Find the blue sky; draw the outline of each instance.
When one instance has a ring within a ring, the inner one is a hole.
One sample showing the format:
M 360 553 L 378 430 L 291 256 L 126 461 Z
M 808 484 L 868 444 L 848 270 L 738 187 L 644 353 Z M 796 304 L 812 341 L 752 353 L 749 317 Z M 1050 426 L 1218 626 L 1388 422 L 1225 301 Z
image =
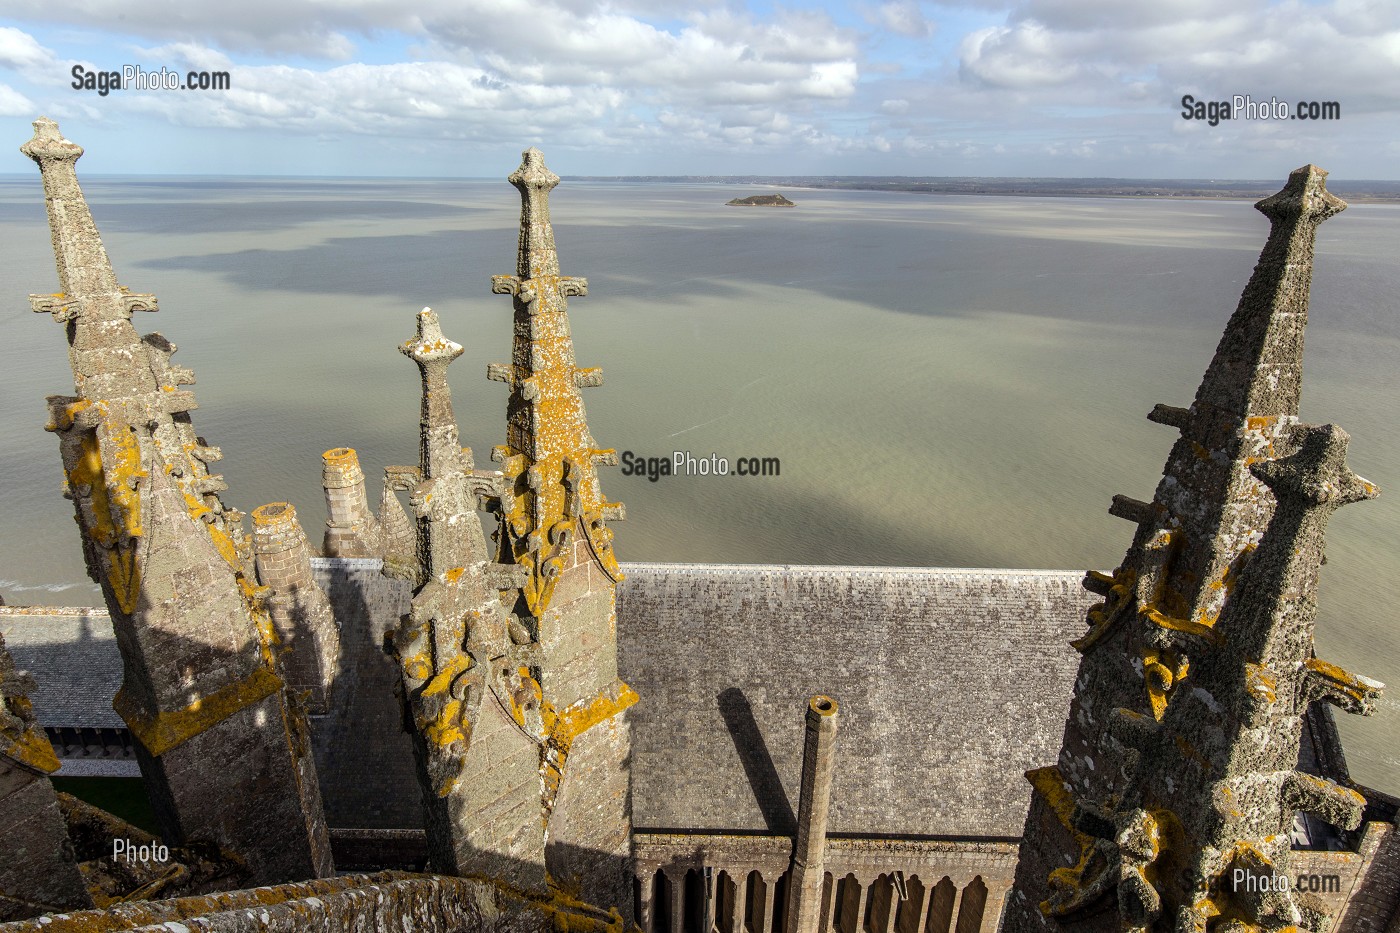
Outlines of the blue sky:
M 87 149 L 84 171 L 132 173 L 496 176 L 528 145 L 538 145 L 562 174 L 854 174 L 1278 179 L 1302 163 L 1314 161 L 1341 179 L 1400 178 L 1400 5 L 1388 0 L 1158 0 L 1149 4 L 1110 0 L 969 0 L 959 3 L 864 0 L 821 5 L 663 0 L 317 0 L 242 0 L 217 4 L 83 0 L 0 0 L 0 131 L 17 146 L 31 135 L 29 122 L 44 113 Z M 1183 94 L 1206 100 L 1337 101 L 1340 121 L 1226 121 L 1214 126 L 1181 117 Z M 120 90 L 104 95 L 72 88 L 74 65 L 96 72 L 123 68 L 228 71 L 229 90 Z M 19 157 L 0 171 L 25 171 Z

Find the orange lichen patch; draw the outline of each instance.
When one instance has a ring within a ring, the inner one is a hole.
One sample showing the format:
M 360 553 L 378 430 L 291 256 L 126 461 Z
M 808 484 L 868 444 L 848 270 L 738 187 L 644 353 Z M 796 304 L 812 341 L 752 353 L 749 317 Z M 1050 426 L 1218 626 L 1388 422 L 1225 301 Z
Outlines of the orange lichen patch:
M 1271 704 L 1277 700 L 1277 679 L 1273 672 L 1266 668 L 1256 664 L 1246 664 L 1246 686 L 1250 695 Z
M 1098 571 L 1089 570 L 1086 575 L 1091 578 L 1107 587 L 1111 587 L 1115 581 L 1115 577 Z
M 109 418 L 106 402 L 85 400 L 66 406 L 58 421 L 61 430 L 70 429 L 78 413 L 91 407 L 103 418 L 97 430 L 82 436 L 76 461 L 66 476 L 69 489 L 89 488 L 92 525 L 83 529 L 92 541 L 108 552 L 107 569 L 108 581 L 122 611 L 129 613 L 135 610 L 140 587 L 140 571 L 137 565 L 135 539 L 142 534 L 140 481 L 149 475 L 142 467 L 139 444 L 131 427 Z
M 1381 685 L 1374 681 L 1351 673 L 1338 666 L 1312 656 L 1304 662 L 1304 667 L 1309 673 L 1326 681 L 1328 686 L 1341 692 L 1356 703 L 1365 706 L 1378 697 Z
M 1167 615 L 1151 607 L 1144 607 L 1141 614 L 1154 624 L 1162 628 L 1186 633 L 1199 636 L 1218 643 L 1223 641 L 1213 629 L 1214 617 L 1210 618 L 1209 624 L 1188 619 Z
M 254 525 L 264 527 L 291 523 L 296 520 L 296 513 L 294 507 L 288 502 L 274 502 L 260 506 L 252 511 L 252 517 Z
M 1152 649 L 1145 649 L 1142 655 L 1145 685 L 1148 692 L 1150 706 L 1155 719 L 1159 722 L 1163 719 L 1171 693 L 1188 672 L 1188 663 L 1171 652 Z
M 1253 416 L 1246 419 L 1246 429 L 1253 431 L 1264 431 L 1276 424 L 1278 420 L 1278 416 Z
M 157 757 L 204 732 L 243 709 L 282 689 L 283 682 L 270 668 L 260 667 L 249 677 L 224 687 L 180 710 L 158 712 L 151 716 L 138 708 L 122 687 L 113 699 L 113 707 L 150 754 Z
M 579 701 L 562 712 L 557 711 L 548 701 L 540 701 L 541 715 L 545 736 L 546 752 L 544 756 L 544 798 L 548 803 L 555 799 L 572 743 L 588 729 L 613 717 L 639 701 L 639 695 L 626 683 L 618 680 L 612 688 L 587 701 Z
M 25 729 L 18 735 L 0 734 L 0 755 L 7 756 L 33 770 L 49 774 L 59 770 L 60 763 L 46 735 L 38 729 L 32 726 Z
M 1075 808 L 1075 799 L 1068 785 L 1064 780 L 1057 766 L 1053 765 L 1025 772 L 1026 778 L 1047 802 L 1064 827 L 1074 833 L 1078 833 L 1073 824 L 1073 816 Z
M 589 701 L 579 701 L 561 713 L 556 713 L 546 704 L 542 705 L 546 730 L 551 743 L 565 750 L 580 735 L 595 725 L 613 717 L 638 702 L 640 698 L 636 691 L 624 682 L 619 681 L 614 691 L 601 693 Z
M 422 725 L 423 735 L 428 743 L 438 748 L 444 748 L 456 742 L 465 742 L 468 737 L 468 725 L 462 717 L 463 705 L 460 700 L 449 699 L 434 718 Z M 446 796 L 455 784 L 452 780 L 438 789 L 438 796 Z
M 1055 892 L 1078 892 L 1084 890 L 1085 876 L 1097 851 L 1093 838 L 1077 829 L 1073 823 L 1076 800 L 1056 765 L 1027 771 L 1025 776 L 1045 800 L 1061 823 L 1079 846 L 1079 856 L 1076 864 L 1071 867 L 1059 867 L 1050 872 L 1047 888 Z M 1068 899 L 1046 900 L 1037 905 L 1044 916 L 1058 916 L 1073 909 L 1077 901 L 1072 895 Z
M 1082 653 L 1102 639 L 1125 615 L 1121 608 L 1125 602 L 1134 598 L 1133 592 L 1137 579 L 1136 570 L 1119 568 L 1113 577 L 1094 571 L 1088 573 L 1110 584 L 1108 601 L 1091 607 L 1086 617 L 1091 627 L 1086 634 L 1071 642 L 1071 646 Z
M 422 696 L 429 697 L 446 693 L 459 675 L 473 667 L 473 660 L 467 654 L 459 654 L 454 657 L 438 672 L 427 682 L 422 691 Z

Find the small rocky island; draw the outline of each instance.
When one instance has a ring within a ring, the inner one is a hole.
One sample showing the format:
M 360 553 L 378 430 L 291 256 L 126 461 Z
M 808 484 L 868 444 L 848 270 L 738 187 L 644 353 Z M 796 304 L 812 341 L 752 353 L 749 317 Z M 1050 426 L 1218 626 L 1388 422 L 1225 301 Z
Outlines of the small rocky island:
M 782 207 L 794 207 L 796 204 L 781 194 L 759 195 L 744 198 L 738 198 L 728 201 L 726 206 L 759 206 Z

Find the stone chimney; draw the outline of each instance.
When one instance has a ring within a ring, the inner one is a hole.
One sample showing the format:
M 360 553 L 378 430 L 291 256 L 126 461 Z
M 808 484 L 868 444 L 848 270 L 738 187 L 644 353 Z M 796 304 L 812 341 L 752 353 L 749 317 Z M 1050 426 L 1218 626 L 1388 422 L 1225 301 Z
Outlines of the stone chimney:
M 292 505 L 284 501 L 262 505 L 253 512 L 253 540 L 257 573 L 260 583 L 272 591 L 266 602 L 272 623 L 283 648 L 281 663 L 284 677 L 290 690 L 309 693 L 307 704 L 309 712 L 319 714 L 328 711 L 330 693 L 337 673 L 339 649 L 339 631 L 327 596 L 314 580 L 308 543 Z
M 786 933 L 818 933 L 822 928 L 821 906 L 824 880 L 824 857 L 832 778 L 834 767 L 834 741 L 837 730 L 838 703 L 833 699 L 822 694 L 810 698 L 805 720 L 805 738 L 797 829 L 793 855 L 787 881 L 787 916 Z
M 377 558 L 382 556 L 380 527 L 368 505 L 363 474 L 355 449 L 341 446 L 323 453 L 323 484 L 326 498 L 328 517 L 323 546 L 324 555 L 328 557 L 348 557 Z

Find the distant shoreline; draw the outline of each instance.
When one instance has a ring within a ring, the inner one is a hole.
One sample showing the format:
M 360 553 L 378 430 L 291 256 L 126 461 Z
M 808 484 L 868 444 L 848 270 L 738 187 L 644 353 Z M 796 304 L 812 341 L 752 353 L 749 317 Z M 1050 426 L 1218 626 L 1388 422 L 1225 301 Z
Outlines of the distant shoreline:
M 789 189 L 879 191 L 926 194 L 1039 197 L 1065 197 L 1218 200 L 1257 200 L 1276 193 L 1286 180 L 1282 177 L 1271 182 L 1242 180 L 1218 181 L 1208 180 L 1021 178 L 925 177 L 777 176 L 565 176 L 565 181 L 735 185 L 751 185 Z M 1400 181 L 1329 181 L 1328 190 L 1350 202 L 1400 203 Z

